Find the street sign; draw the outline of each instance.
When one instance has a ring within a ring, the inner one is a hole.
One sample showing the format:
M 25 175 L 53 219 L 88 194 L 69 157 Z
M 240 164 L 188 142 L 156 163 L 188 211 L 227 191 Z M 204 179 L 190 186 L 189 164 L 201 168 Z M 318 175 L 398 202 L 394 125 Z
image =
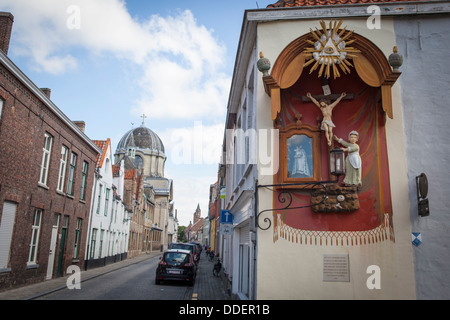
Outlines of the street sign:
M 233 225 L 231 224 L 221 224 L 220 227 L 220 232 L 224 235 L 229 235 L 233 233 Z
M 221 217 L 220 222 L 224 224 L 232 224 L 233 222 L 233 216 L 230 211 L 226 210 L 221 210 Z

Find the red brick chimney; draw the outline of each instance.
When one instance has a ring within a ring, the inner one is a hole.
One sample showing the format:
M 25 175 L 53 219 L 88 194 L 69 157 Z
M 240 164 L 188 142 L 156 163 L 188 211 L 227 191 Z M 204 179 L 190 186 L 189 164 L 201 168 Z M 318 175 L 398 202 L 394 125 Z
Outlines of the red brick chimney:
M 84 133 L 85 133 L 85 122 L 83 121 L 73 121 L 73 122 L 80 130 L 81 131 Z
M 50 98 L 51 94 L 51 89 L 49 88 L 41 88 L 41 89 L 48 98 Z
M 0 50 L 1 50 L 7 55 L 9 47 L 12 28 L 14 18 L 12 14 L 7 12 L 0 12 Z

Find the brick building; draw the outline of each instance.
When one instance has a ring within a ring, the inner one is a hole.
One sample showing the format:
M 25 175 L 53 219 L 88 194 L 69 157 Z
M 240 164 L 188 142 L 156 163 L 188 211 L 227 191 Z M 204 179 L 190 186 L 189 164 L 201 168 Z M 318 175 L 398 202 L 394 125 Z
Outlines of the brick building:
M 69 266 L 74 265 L 83 268 L 94 172 L 97 156 L 100 150 L 75 123 L 70 120 L 50 99 L 50 90 L 40 90 L 7 56 L 13 20 L 11 13 L 0 13 L 0 217 L 0 290 L 37 282 L 65 275 Z

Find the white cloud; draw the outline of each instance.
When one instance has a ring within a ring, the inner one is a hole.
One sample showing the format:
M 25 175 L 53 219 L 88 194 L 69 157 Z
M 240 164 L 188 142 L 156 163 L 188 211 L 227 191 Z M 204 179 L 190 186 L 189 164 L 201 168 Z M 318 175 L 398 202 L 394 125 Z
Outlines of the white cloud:
M 224 124 L 219 124 L 207 125 L 200 121 L 196 121 L 189 127 L 181 127 L 173 129 L 168 129 L 158 134 L 164 143 L 166 155 L 168 158 L 167 163 L 174 166 L 207 165 L 213 165 L 217 166 L 220 161 L 222 147 L 222 143 L 224 131 Z
M 123 62 L 129 72 L 140 90 L 134 101 L 130 101 L 130 112 L 136 116 L 145 113 L 149 118 L 163 122 L 169 129 L 158 133 L 164 142 L 168 158 L 165 176 L 174 180 L 174 201 L 182 224 L 188 224 L 199 203 L 205 218 L 208 211 L 209 186 L 217 180 L 217 168 L 223 136 L 223 124 L 219 124 L 224 118 L 231 80 L 224 72 L 226 49 L 214 36 L 212 31 L 199 24 L 190 11 L 179 11 L 173 16 L 163 17 L 151 14 L 144 21 L 133 18 L 127 10 L 125 2 L 120 0 L 1 0 L 0 10 L 9 11 L 14 15 L 13 37 L 14 46 L 10 47 L 10 53 L 26 57 L 35 70 L 64 77 L 66 73 L 88 63 L 89 55 L 115 57 L 118 65 Z M 177 140 L 184 131 L 184 138 L 191 137 L 191 163 L 174 163 L 173 158 L 181 142 Z M 192 121 L 192 126 L 184 124 L 176 128 L 171 121 L 179 119 Z M 199 127 L 195 127 L 194 121 L 201 121 L 201 138 L 196 137 Z
M 217 181 L 209 178 L 191 174 L 187 174 L 187 175 L 179 177 L 175 180 L 173 185 L 175 198 L 174 201 L 174 205 L 177 210 L 179 223 L 182 225 L 187 226 L 191 220 L 193 222 L 193 215 L 198 205 L 200 205 L 201 213 L 201 217 L 203 218 L 207 217 L 209 209 L 209 186 Z
M 44 72 L 58 75 L 77 68 L 81 57 L 67 53 L 81 49 L 98 55 L 111 54 L 121 60 L 134 63 L 135 78 L 141 89 L 141 96 L 137 96 L 131 111 L 135 116 L 145 113 L 156 119 L 198 119 L 206 114 L 211 118 L 222 119 L 226 110 L 226 104 L 231 78 L 223 73 L 222 68 L 225 63 L 226 48 L 215 39 L 212 31 L 199 24 L 189 10 L 178 12 L 176 16 L 163 17 L 156 15 L 149 16 L 146 21 L 138 21 L 131 17 L 124 2 L 119 0 L 46 0 L 35 1 L 23 0 L 3 0 L 0 9 L 11 11 L 15 17 L 14 30 L 18 48 L 14 48 L 14 52 L 21 55 L 29 56 L 35 69 Z

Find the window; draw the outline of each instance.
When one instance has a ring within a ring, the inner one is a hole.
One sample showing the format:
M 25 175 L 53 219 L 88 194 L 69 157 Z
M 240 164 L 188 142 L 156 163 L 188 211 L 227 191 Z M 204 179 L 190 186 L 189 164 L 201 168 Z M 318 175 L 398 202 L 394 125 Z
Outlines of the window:
M 110 189 L 108 188 L 106 188 L 105 201 L 104 216 L 107 216 L 107 212 L 108 208 L 109 200 Z
M 77 259 L 78 257 L 80 242 L 81 232 L 82 220 L 81 218 L 77 218 L 76 228 L 75 233 L 74 245 L 73 254 L 73 259 Z
M 143 166 L 143 160 L 141 156 L 137 155 L 135 157 L 135 167 L 136 165 L 137 169 L 141 169 Z
M 4 100 L 0 98 L 0 121 L 2 117 L 2 110 L 4 102 Z
M 9 261 L 11 244 L 12 242 L 13 227 L 14 227 L 17 204 L 12 202 L 4 201 L 3 206 L 0 222 L 0 270 L 7 268 Z
M 49 167 L 51 150 L 53 138 L 50 134 L 46 133 L 45 132 L 44 140 L 43 153 L 42 158 L 40 175 L 39 182 L 40 183 L 46 186 L 47 185 L 48 171 Z
M 37 260 L 37 254 L 39 242 L 40 229 L 42 216 L 42 209 L 36 209 L 35 212 L 32 227 L 32 232 L 28 259 L 27 264 L 36 264 Z
M 102 191 L 102 186 L 103 188 L 102 184 L 99 184 L 99 190 L 97 202 L 96 214 L 99 214 L 100 212 L 101 197 Z
M 80 196 L 80 200 L 85 200 L 86 183 L 88 168 L 88 163 L 85 161 L 83 161 L 83 165 L 81 181 Z
M 99 249 L 99 253 L 98 258 L 101 258 L 102 256 L 103 238 L 104 240 L 104 230 L 101 230 L 100 234 Z
M 69 174 L 67 190 L 67 194 L 73 196 L 74 186 L 75 171 L 76 167 L 77 156 L 76 154 L 72 152 L 70 162 Z
M 96 239 L 97 233 L 97 229 L 93 227 L 92 232 L 91 245 L 89 258 L 91 259 L 94 258 L 95 251 Z
M 65 175 L 67 162 L 68 149 L 67 147 L 63 145 L 61 151 L 61 156 L 60 163 L 58 180 L 57 191 L 63 191 Z

